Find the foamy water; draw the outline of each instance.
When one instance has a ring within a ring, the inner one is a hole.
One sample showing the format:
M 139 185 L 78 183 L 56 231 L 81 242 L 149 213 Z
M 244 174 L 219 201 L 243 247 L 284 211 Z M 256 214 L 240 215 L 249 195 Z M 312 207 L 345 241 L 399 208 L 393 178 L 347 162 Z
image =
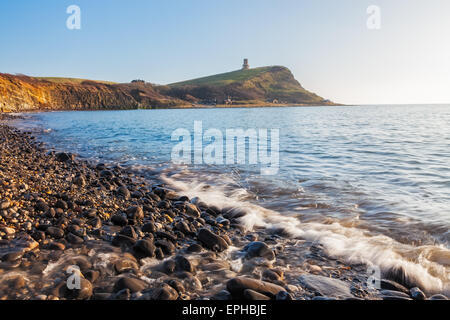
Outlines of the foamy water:
M 364 263 L 378 267 L 386 273 L 402 269 L 410 281 L 429 291 L 450 293 L 450 165 L 450 106 L 376 106 L 366 107 L 275 108 L 249 109 L 165 110 L 98 112 L 64 112 L 33 114 L 34 121 L 26 121 L 25 125 L 39 128 L 40 137 L 55 149 L 75 151 L 82 156 L 105 162 L 110 161 L 132 166 L 150 178 L 162 181 L 189 197 L 198 197 L 206 203 L 224 208 L 235 207 L 247 213 L 240 220 L 247 230 L 263 227 L 269 231 L 284 230 L 287 236 L 320 243 L 330 256 L 343 258 L 350 263 Z M 204 130 L 215 128 L 223 131 L 228 128 L 280 128 L 280 170 L 276 176 L 261 176 L 256 166 L 177 166 L 170 162 L 171 148 L 177 143 L 170 140 L 171 133 L 178 128 L 185 128 L 192 131 L 194 121 L 203 121 Z

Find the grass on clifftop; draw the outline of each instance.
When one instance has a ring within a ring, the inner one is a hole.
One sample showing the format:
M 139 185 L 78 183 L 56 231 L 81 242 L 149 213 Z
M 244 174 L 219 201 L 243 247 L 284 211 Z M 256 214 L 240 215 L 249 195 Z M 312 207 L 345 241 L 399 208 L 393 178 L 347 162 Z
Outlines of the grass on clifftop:
M 80 84 L 86 81 L 95 82 L 106 84 L 115 84 L 117 83 L 110 81 L 94 80 L 75 78 L 74 78 L 54 77 L 33 77 L 40 80 L 44 80 L 55 83 L 62 84 Z
M 258 76 L 266 72 L 272 71 L 274 67 L 262 67 L 245 70 L 240 70 L 219 74 L 185 81 L 169 84 L 169 86 L 197 85 L 221 86 L 230 84 L 234 82 L 239 82 L 248 80 Z

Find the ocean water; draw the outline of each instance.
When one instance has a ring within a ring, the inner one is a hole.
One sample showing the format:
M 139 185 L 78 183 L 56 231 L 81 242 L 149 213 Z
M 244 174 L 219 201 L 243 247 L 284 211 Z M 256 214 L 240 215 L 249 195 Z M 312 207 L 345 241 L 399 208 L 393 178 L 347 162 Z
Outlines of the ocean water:
M 315 241 L 323 245 L 328 254 L 355 263 L 361 262 L 376 266 L 385 272 L 393 268 L 400 268 L 431 292 L 450 292 L 450 105 L 396 106 L 302 107 L 263 108 L 142 110 L 124 111 L 57 112 L 28 114 L 21 126 L 34 130 L 50 149 L 70 151 L 88 159 L 130 166 L 156 181 L 163 182 L 190 197 L 198 196 L 204 202 L 222 207 L 237 206 L 248 213 L 241 221 L 246 228 L 265 227 L 269 232 L 282 229 L 290 236 Z M 213 128 L 225 133 L 227 129 L 279 129 L 279 169 L 276 175 L 262 175 L 259 166 L 245 164 L 238 165 L 176 164 L 171 161 L 172 148 L 180 141 L 172 141 L 171 136 L 176 129 L 183 128 L 194 134 L 194 121 L 202 121 L 203 132 Z

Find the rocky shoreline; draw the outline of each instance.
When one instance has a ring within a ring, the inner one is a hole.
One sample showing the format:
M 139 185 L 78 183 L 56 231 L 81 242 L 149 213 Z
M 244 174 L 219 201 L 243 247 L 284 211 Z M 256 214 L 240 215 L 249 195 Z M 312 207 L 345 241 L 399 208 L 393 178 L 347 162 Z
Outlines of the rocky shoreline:
M 7 123 L 13 116 L 0 113 L 0 265 L 0 299 L 28 299 L 43 300 L 76 299 L 104 300 L 108 299 L 195 300 L 275 300 L 374 299 L 404 300 L 428 298 L 419 288 L 410 288 L 391 280 L 382 280 L 380 290 L 367 286 L 366 265 L 350 266 L 339 260 L 327 257 L 319 244 L 296 239 L 285 239 L 282 235 L 261 230 L 246 232 L 239 223 L 239 219 L 244 213 L 236 208 L 219 208 L 205 204 L 198 198 L 190 199 L 159 184 L 154 184 L 126 168 L 81 160 L 72 154 L 49 152 L 29 133 L 14 128 Z M 79 288 L 73 288 L 68 284 L 75 274 L 80 277 Z M 430 299 L 447 299 L 441 295 L 435 295 Z

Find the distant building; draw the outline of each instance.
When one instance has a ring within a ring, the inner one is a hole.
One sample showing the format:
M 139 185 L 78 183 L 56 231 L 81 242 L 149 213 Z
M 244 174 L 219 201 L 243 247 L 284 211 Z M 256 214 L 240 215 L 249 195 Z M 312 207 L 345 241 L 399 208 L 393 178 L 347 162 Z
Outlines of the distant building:
M 250 67 L 248 63 L 248 59 L 244 59 L 244 62 L 242 68 L 244 70 L 248 70 Z
M 131 83 L 145 83 L 145 81 L 140 79 L 134 79 L 136 80 L 132 80 Z

